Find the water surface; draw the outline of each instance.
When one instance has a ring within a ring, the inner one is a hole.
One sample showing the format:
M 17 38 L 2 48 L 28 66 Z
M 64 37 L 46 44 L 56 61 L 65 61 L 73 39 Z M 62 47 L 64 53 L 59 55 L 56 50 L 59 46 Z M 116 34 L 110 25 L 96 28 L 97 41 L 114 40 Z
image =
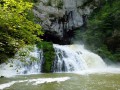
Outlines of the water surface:
M 11 85 L 7 87 L 2 90 L 120 90 L 120 74 L 113 74 L 109 73 L 105 74 L 87 74 L 83 75 L 68 73 L 56 73 L 54 74 L 45 74 L 29 75 L 25 75 L 17 76 L 9 78 L 1 78 L 0 81 L 0 88 L 4 85 L 9 85 L 7 84 Z

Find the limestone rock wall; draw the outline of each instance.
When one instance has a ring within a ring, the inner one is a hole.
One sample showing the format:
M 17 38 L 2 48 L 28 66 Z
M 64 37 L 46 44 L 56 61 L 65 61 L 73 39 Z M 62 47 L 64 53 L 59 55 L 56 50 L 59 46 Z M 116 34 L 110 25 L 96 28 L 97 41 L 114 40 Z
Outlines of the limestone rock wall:
M 37 17 L 41 20 L 37 22 L 41 24 L 39 25 L 42 25 L 43 29 L 46 30 L 56 32 L 56 35 L 60 37 L 64 37 L 67 32 L 76 28 L 78 28 L 84 24 L 88 15 L 98 6 L 96 5 L 100 2 L 98 0 L 39 0 L 39 2 L 38 2 L 33 10 L 34 13 L 36 17 Z M 88 4 L 86 3 L 89 1 L 91 1 Z

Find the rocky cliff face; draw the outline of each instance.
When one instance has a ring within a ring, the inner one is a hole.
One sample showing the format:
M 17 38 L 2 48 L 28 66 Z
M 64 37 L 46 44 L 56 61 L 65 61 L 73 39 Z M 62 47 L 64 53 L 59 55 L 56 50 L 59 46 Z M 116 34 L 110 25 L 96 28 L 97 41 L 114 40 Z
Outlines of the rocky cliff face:
M 42 25 L 43 29 L 48 31 L 51 32 L 55 32 L 54 34 L 60 38 L 63 38 L 67 36 L 67 33 L 75 29 L 75 28 L 79 28 L 81 26 L 86 24 L 87 18 L 89 14 L 94 10 L 92 9 L 95 9 L 99 3 L 99 1 L 97 0 L 39 0 L 39 2 L 35 7 L 33 11 L 36 16 L 37 17 L 41 20 L 37 22 L 41 24 L 39 25 Z

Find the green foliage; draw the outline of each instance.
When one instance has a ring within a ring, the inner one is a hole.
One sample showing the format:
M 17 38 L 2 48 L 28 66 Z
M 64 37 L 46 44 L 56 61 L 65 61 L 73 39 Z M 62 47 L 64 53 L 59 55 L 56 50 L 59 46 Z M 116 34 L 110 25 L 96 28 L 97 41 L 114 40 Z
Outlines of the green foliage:
M 51 72 L 53 62 L 55 58 L 55 52 L 53 47 L 53 43 L 49 42 L 44 42 L 46 41 L 42 42 L 39 42 L 37 45 L 38 48 L 43 50 L 44 60 L 45 61 L 42 68 L 43 70 L 41 71 L 47 73 Z
M 17 71 L 18 72 L 21 67 L 21 65 L 25 66 L 29 66 L 32 65 L 33 62 L 38 62 L 41 60 L 37 57 L 33 55 L 35 54 L 33 54 L 36 50 L 36 46 L 34 45 L 27 45 L 19 49 L 19 52 L 18 50 L 14 57 L 10 59 L 10 60 L 6 62 L 7 63 L 5 64 L 10 63 L 9 67 L 13 67 L 14 66 L 14 62 L 21 62 L 17 64 L 16 72 Z
M 77 36 L 75 37 L 77 40 L 82 39 L 82 40 L 86 45 L 86 47 L 90 49 L 94 52 L 97 53 L 104 58 L 107 58 L 114 61 L 120 61 L 120 2 L 119 0 L 115 0 L 110 3 L 109 1 L 98 11 L 91 15 L 88 21 L 88 25 L 87 26 L 86 31 L 81 30 L 77 30 L 75 34 Z
M 61 0 L 59 0 L 56 7 L 59 9 L 62 9 L 63 7 L 63 1 Z
M 49 1 L 47 3 L 43 3 L 47 6 L 53 6 L 53 3 L 54 1 L 56 5 L 54 6 L 57 7 L 58 9 L 62 9 L 63 7 L 63 0 L 59 0 L 55 1 L 51 0 L 47 0 Z
M 36 24 L 32 21 L 34 21 L 33 17 L 34 18 L 31 10 L 33 6 L 33 3 L 27 2 L 26 1 L 28 0 L 0 0 L 0 57 L 1 55 L 0 59 L 0 63 L 4 62 L 6 59 L 14 55 L 18 50 L 18 49 L 26 44 L 33 44 L 37 41 L 40 41 L 40 38 L 36 37 L 43 34 L 41 31 L 41 29 L 40 25 Z
M 40 0 L 23 0 L 26 1 L 36 3 Z
M 48 6 L 52 6 L 52 0 L 48 0 L 48 1 L 46 5 Z
M 20 60 L 22 62 L 24 62 L 24 64 L 30 64 L 35 61 L 39 61 L 40 60 L 32 55 L 31 56 L 31 52 L 34 52 L 35 48 L 35 46 L 33 45 L 28 45 L 26 46 L 22 47 L 24 48 L 19 49 L 19 50 L 16 54 L 13 59 Z M 29 62 L 25 60 L 28 58 L 31 60 Z
M 82 7 L 86 6 L 95 0 L 86 0 L 86 1 L 82 6 Z

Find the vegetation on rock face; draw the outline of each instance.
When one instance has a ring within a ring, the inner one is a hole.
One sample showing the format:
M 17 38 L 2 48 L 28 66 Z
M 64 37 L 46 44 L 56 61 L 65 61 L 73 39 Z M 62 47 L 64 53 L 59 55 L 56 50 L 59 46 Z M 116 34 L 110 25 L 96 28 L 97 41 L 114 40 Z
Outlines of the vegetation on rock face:
M 63 0 L 57 0 L 55 1 L 51 0 L 47 0 L 49 1 L 44 5 L 49 6 L 57 7 L 58 9 L 62 9 L 63 7 Z M 53 4 L 54 4 L 54 5 L 53 6 Z
M 34 23 L 34 17 L 32 13 L 32 11 L 33 3 L 29 2 L 26 2 L 30 0 L 0 0 L 0 63 L 4 62 L 6 59 L 12 57 L 18 50 L 20 48 L 26 44 L 33 44 L 37 41 L 40 41 L 40 38 L 36 37 L 43 34 L 41 31 L 41 29 L 40 25 Z
M 54 59 L 55 59 L 55 52 L 53 47 L 53 43 L 49 42 L 42 41 L 44 42 L 39 42 L 37 45 L 38 48 L 43 50 L 44 61 L 42 67 L 42 72 L 49 73 L 47 72 L 51 72 L 52 67 Z
M 31 64 L 32 62 L 39 61 L 39 58 L 36 57 L 31 54 L 31 53 L 36 51 L 34 50 L 38 48 L 35 47 L 35 45 L 29 45 L 25 46 L 19 50 L 16 54 L 13 59 L 19 60 L 20 61 L 27 65 Z M 30 58 L 29 59 L 29 60 L 26 59 Z
M 98 11 L 98 7 L 95 11 L 91 16 L 92 17 L 89 17 L 87 28 L 81 28 L 81 30 L 77 30 L 75 34 L 76 34 L 76 37 L 75 37 L 77 40 L 82 39 L 83 43 L 85 43 L 89 49 L 90 49 L 96 53 L 97 53 L 104 58 L 107 58 L 114 61 L 120 61 L 120 2 L 119 0 L 115 0 L 113 1 L 109 0 L 103 5 L 105 6 L 102 6 Z
M 15 55 L 16 51 L 20 56 L 20 61 L 25 62 L 25 58 L 28 56 L 31 60 L 31 61 L 35 61 L 36 60 L 34 57 L 30 57 L 29 53 L 31 52 L 25 52 L 30 50 L 17 51 L 20 49 L 20 48 L 27 44 L 34 44 L 38 41 L 37 46 L 38 48 L 43 50 L 44 60 L 42 67 L 42 72 L 46 73 L 51 72 L 52 67 L 54 59 L 55 59 L 55 53 L 52 42 L 44 42 L 46 41 L 38 42 L 41 40 L 38 36 L 42 35 L 43 33 L 41 30 L 41 26 L 33 22 L 38 21 L 40 20 L 36 20 L 33 14 L 32 10 L 33 4 L 32 2 L 36 2 L 39 0 L 0 0 L 0 63 L 6 62 L 5 61 L 9 58 L 10 58 Z M 77 30 L 75 33 L 76 36 L 75 39 L 80 40 L 82 40 L 84 44 L 85 43 L 87 48 L 91 49 L 93 52 L 97 53 L 104 58 L 108 58 L 108 59 L 116 61 L 120 61 L 120 1 L 118 0 L 110 1 L 112 0 L 100 0 L 102 3 L 100 7 L 96 8 L 96 9 L 89 18 L 87 26 L 87 28 L 81 27 L 81 30 Z M 60 40 L 53 37 L 56 37 L 55 32 L 53 32 L 55 36 L 53 36 L 50 32 L 46 31 L 48 36 L 43 36 L 47 39 L 53 39 L 48 41 L 51 41 L 60 42 Z M 55 7 L 59 8 L 60 10 L 63 6 L 63 2 L 62 0 L 58 0 L 58 1 Z M 87 0 L 87 1 L 82 7 L 94 2 L 94 0 Z M 47 4 L 48 6 L 52 6 L 52 0 L 48 0 Z M 54 17 L 53 13 L 52 15 L 51 13 L 50 17 Z M 66 44 L 65 40 L 64 41 Z
M 39 1 L 40 0 L 23 0 L 26 1 L 35 3 Z
M 37 48 L 35 45 L 27 45 L 19 49 L 19 51 L 17 52 L 13 58 L 10 59 L 5 63 L 9 65 L 9 67 L 13 67 L 16 62 L 19 62 L 17 64 L 16 71 L 18 72 L 20 68 L 21 70 L 22 66 L 24 66 L 28 67 L 32 65 L 32 63 L 40 62 L 40 58 L 33 54 L 34 53 L 36 52 Z M 10 66 L 9 64 L 10 62 Z
M 52 0 L 48 0 L 48 1 L 46 5 L 48 6 L 52 6 Z
M 59 0 L 57 4 L 57 8 L 60 9 L 64 8 L 63 7 L 63 1 L 61 0 Z

